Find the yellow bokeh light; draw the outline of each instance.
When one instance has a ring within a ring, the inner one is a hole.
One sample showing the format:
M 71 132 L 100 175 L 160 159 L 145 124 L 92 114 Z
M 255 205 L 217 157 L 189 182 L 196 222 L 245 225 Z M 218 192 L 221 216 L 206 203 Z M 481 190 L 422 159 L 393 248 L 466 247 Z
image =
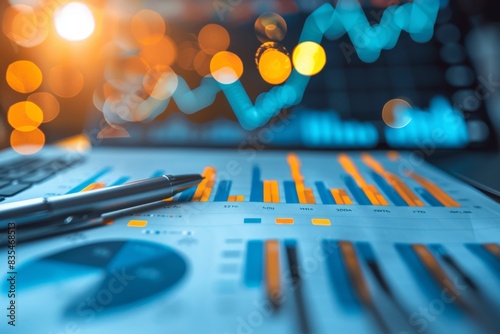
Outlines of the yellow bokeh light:
M 42 81 L 42 73 L 40 69 L 33 62 L 24 60 L 20 60 L 13 63 L 8 66 L 6 74 L 6 80 L 10 87 L 14 90 L 20 93 L 30 93 L 37 89 L 41 85 Z
M 324 67 L 326 63 L 326 54 L 322 46 L 318 44 L 313 42 L 307 41 L 299 44 L 295 49 L 293 53 L 293 63 L 296 70 L 301 74 L 307 76 L 312 76 L 320 72 Z
M 259 72 L 262 78 L 267 82 L 275 85 L 280 84 L 287 80 L 291 73 L 292 67 L 291 61 L 288 54 L 286 53 L 286 49 L 282 48 L 278 48 L 276 43 L 265 43 L 257 52 L 257 63 Z
M 229 46 L 230 42 L 230 38 L 229 34 L 225 28 L 219 25 L 215 24 L 208 24 L 202 28 L 198 36 L 198 41 L 201 49 L 206 53 L 210 55 L 214 55 L 218 52 L 227 50 Z
M 402 128 L 409 124 L 412 120 L 411 115 L 407 112 L 413 108 L 408 102 L 402 99 L 392 99 L 385 104 L 382 111 L 382 118 L 385 124 L 390 127 L 395 128 Z
M 223 84 L 231 84 L 237 81 L 242 76 L 243 72 L 243 64 L 240 58 L 235 54 L 227 51 L 223 51 L 216 54 L 212 59 L 210 63 L 210 71 L 215 80 Z
M 50 71 L 48 79 L 48 83 L 53 92 L 60 97 L 65 98 L 71 98 L 79 94 L 83 88 L 84 82 L 84 78 L 82 74 L 76 67 L 69 65 L 57 65 Z
M 58 34 L 63 38 L 70 41 L 79 41 L 87 39 L 94 31 L 95 27 L 95 20 L 93 14 L 87 5 L 77 2 L 70 2 L 57 10 L 54 17 L 55 27 Z
M 8 121 L 11 126 L 15 129 L 22 132 L 29 132 L 39 127 L 43 120 L 43 113 L 39 106 L 32 102 L 28 101 L 22 101 L 24 102 L 19 102 L 11 106 L 8 111 Z
M 17 152 L 24 155 L 28 155 L 33 154 L 37 152 L 42 149 L 45 143 L 45 134 L 39 129 L 37 128 L 31 131 L 25 132 L 15 130 L 11 133 L 10 140 L 11 147 Z
M 58 115 L 60 111 L 60 105 L 57 99 L 51 94 L 47 92 L 40 92 L 32 94 L 28 97 L 28 101 L 32 102 L 39 106 L 43 113 L 43 123 L 47 123 L 53 121 Z
M 139 43 L 146 45 L 151 45 L 156 43 L 160 41 L 165 33 L 166 29 L 166 25 L 161 15 L 154 11 L 150 10 L 141 10 L 133 16 L 131 23 L 131 30 L 134 37 Z

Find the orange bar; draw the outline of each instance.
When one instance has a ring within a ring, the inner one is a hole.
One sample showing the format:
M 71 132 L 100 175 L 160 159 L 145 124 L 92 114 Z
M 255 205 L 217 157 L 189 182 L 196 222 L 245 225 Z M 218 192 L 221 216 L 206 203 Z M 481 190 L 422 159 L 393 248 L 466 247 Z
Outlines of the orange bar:
M 387 182 L 403 199 L 409 206 L 424 206 L 423 202 L 395 175 L 385 170 L 383 166 L 370 155 L 365 153 L 366 154 L 362 154 L 362 158 L 363 162 L 375 172 L 382 176 Z
M 279 242 L 275 240 L 268 240 L 265 244 L 266 280 L 266 287 L 267 295 L 270 301 L 276 306 L 280 306 L 281 290 L 280 265 L 279 260 Z
M 313 192 L 311 188 L 306 188 L 304 191 L 305 196 L 306 198 L 307 204 L 316 204 L 316 203 Z
M 235 201 L 238 202 L 243 202 L 244 200 L 244 196 L 242 195 L 239 195 L 235 196 Z
M 201 201 L 205 194 L 205 190 L 209 187 L 208 195 L 210 195 L 211 191 L 211 187 L 213 187 L 213 184 L 215 179 L 216 173 L 216 169 L 213 167 L 207 167 L 203 170 L 202 175 L 204 178 L 197 187 L 194 195 L 193 196 L 192 201 L 195 202 Z
M 353 244 L 350 242 L 339 242 L 340 249 L 350 278 L 357 295 L 364 304 L 369 306 L 372 302 L 371 295 L 367 284 L 364 278 L 362 270 L 355 251 Z
M 463 305 L 463 301 L 461 298 L 461 294 L 456 288 L 449 277 L 429 250 L 423 245 L 413 245 L 411 246 L 415 253 L 419 258 L 422 263 L 432 275 L 436 281 L 442 288 L 447 290 L 457 301 Z
M 335 202 L 338 204 L 345 204 L 344 200 L 341 194 L 341 190 L 337 189 L 331 189 L 331 193 L 334 198 Z
M 482 246 L 484 247 L 484 248 L 500 260 L 500 246 L 499 246 L 495 244 L 486 244 Z
M 273 203 L 280 203 L 279 186 L 278 181 L 274 181 L 271 181 L 270 185 L 271 189 L 271 198 Z
M 374 194 L 370 188 L 369 188 L 367 184 L 366 186 L 360 188 L 364 191 L 364 192 L 370 201 L 373 205 L 380 205 L 380 203 L 377 198 L 376 194 Z
M 354 179 L 357 184 L 364 192 L 370 201 L 374 205 L 380 205 L 385 206 L 390 205 L 385 198 L 378 190 L 374 185 L 369 185 L 365 180 L 357 168 L 352 160 L 348 155 L 344 154 L 340 154 L 338 157 L 338 162 L 347 173 Z
M 263 181 L 264 189 L 264 202 L 267 203 L 271 203 L 273 202 L 272 191 L 272 181 L 266 180 Z
M 358 186 L 362 188 L 366 186 L 366 182 L 354 164 L 350 157 L 349 157 L 345 154 L 340 154 L 338 157 L 338 161 L 339 163 L 346 172 L 352 176 L 358 185 Z
M 228 196 L 228 202 L 235 202 L 236 201 L 236 197 L 234 196 Z
M 105 187 L 106 185 L 105 183 L 97 182 L 98 183 L 93 183 L 84 188 L 81 192 L 85 192 L 93 190 L 101 189 Z
M 387 154 L 388 159 L 394 162 L 395 160 L 396 162 L 399 158 L 399 153 L 396 151 L 388 151 Z
M 306 193 L 306 188 L 304 182 L 305 179 L 301 172 L 300 167 L 301 169 L 301 164 L 300 160 L 296 154 L 290 153 L 287 157 L 287 161 L 289 165 L 290 169 L 291 175 L 296 185 L 296 190 L 298 198 L 300 204 L 317 204 L 313 195 L 311 199 L 312 189 L 309 199 Z
M 339 193 L 342 198 L 345 205 L 352 205 L 353 203 L 351 199 L 348 195 L 346 191 L 340 188 Z
M 281 225 L 290 225 L 294 224 L 294 219 L 292 218 L 276 218 L 275 223 Z
M 413 172 L 408 172 L 408 175 L 416 181 L 437 199 L 446 207 L 460 207 L 461 205 L 450 197 L 442 190 L 436 185 L 432 182 L 417 174 Z

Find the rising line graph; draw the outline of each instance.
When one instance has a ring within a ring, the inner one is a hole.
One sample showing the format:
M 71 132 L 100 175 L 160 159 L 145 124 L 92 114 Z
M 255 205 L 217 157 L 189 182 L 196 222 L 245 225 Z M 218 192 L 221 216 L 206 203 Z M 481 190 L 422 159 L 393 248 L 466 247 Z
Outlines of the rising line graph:
M 321 6 L 309 15 L 305 22 L 298 43 L 309 42 L 320 44 L 324 38 L 334 41 L 347 34 L 359 58 L 367 64 L 376 61 L 383 50 L 389 50 L 395 47 L 402 32 L 407 32 L 416 43 L 426 43 L 432 38 L 440 4 L 439 0 L 417 0 L 401 5 L 388 7 L 383 13 L 378 24 L 371 25 L 362 8 L 357 0 L 339 0 L 335 7 L 328 3 Z M 173 74 L 166 80 L 175 83 L 173 91 L 168 97 L 160 100 L 150 97 L 143 101 L 137 108 L 139 112 L 148 113 L 147 121 L 153 120 L 166 109 L 172 98 L 181 112 L 188 114 L 194 114 L 213 104 L 217 95 L 222 91 L 241 126 L 247 130 L 252 130 L 264 125 L 283 109 L 297 105 L 301 102 L 311 77 L 300 74 L 294 68 L 289 78 L 284 83 L 258 95 L 254 104 L 239 79 L 229 84 L 220 83 L 211 76 L 204 77 L 197 88 L 191 89 L 187 83 L 181 76 Z M 103 110 L 107 119 L 112 121 L 117 119 L 112 101 L 106 101 Z

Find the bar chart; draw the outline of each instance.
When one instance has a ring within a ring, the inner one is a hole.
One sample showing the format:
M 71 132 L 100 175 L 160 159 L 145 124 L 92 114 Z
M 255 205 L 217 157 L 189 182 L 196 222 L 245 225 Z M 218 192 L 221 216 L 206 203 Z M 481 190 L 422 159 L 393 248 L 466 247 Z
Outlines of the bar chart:
M 461 207 L 460 203 L 439 186 L 435 181 L 419 174 L 414 170 L 403 172 L 393 172 L 390 165 L 398 166 L 397 153 L 393 162 L 388 157 L 381 162 L 370 153 L 362 153 L 355 159 L 347 154 L 341 153 L 325 162 L 331 164 L 333 172 L 321 181 L 303 174 L 303 164 L 299 154 L 288 153 L 284 159 L 281 179 L 265 179 L 266 169 L 256 163 L 248 166 L 250 177 L 250 183 L 239 187 L 239 192 L 233 191 L 235 183 L 243 183 L 239 178 L 229 179 L 219 176 L 217 166 L 205 166 L 201 172 L 205 179 L 195 188 L 188 189 L 171 200 L 178 202 L 244 202 L 280 204 L 368 206 L 429 207 Z M 107 186 L 99 178 L 112 171 L 109 167 L 98 172 L 74 187 L 68 193 L 97 189 Z M 124 184 L 132 179 L 127 176 L 120 176 L 108 186 Z M 158 170 L 151 173 L 148 177 L 159 177 L 167 172 L 163 170 Z M 310 165 L 309 169 L 316 166 Z M 334 172 L 337 168 L 340 172 Z
M 20 286 L 19 300 L 25 314 L 46 319 L 45 314 L 57 314 L 61 316 L 39 326 L 48 332 L 62 332 L 68 321 L 76 321 L 84 332 L 104 334 L 113 326 L 127 332 L 140 332 L 143 326 L 150 333 L 178 332 L 251 333 L 329 333 L 333 328 L 343 333 L 423 333 L 424 323 L 432 333 L 489 333 L 498 327 L 500 260 L 499 206 L 479 192 L 420 160 L 409 152 L 295 152 L 269 151 L 243 155 L 236 151 L 143 150 L 140 157 L 113 159 L 112 153 L 103 148 L 85 166 L 54 178 L 51 189 L 35 188 L 26 192 L 26 197 L 47 196 L 46 191 L 57 194 L 88 192 L 167 174 L 201 173 L 205 177 L 200 184 L 144 210 L 129 212 L 93 229 L 19 245 L 19 272 L 27 277 Z M 420 310 L 430 310 L 437 320 L 430 323 Z M 145 319 L 140 328 L 133 326 L 132 319 Z M 92 313 L 98 321 L 86 321 Z

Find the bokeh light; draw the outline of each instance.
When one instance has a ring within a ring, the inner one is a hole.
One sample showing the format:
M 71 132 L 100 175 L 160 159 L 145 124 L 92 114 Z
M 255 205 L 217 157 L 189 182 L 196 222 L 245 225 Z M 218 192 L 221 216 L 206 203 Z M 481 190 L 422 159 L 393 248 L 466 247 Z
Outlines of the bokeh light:
M 194 68 L 194 61 L 195 57 L 199 51 L 199 49 L 195 43 L 186 41 L 180 44 L 178 54 L 177 65 L 183 69 L 186 70 L 193 70 Z
M 159 66 L 170 66 L 176 61 L 177 57 L 177 48 L 173 40 L 167 36 L 163 36 L 157 43 L 149 45 L 145 45 L 141 50 L 140 55 L 147 63 L 150 67 Z
M 71 98 L 77 95 L 82 91 L 84 84 L 84 78 L 81 72 L 75 66 L 62 64 L 58 65 L 51 69 L 48 79 L 48 83 L 53 92 L 58 96 L 64 98 Z
M 140 11 L 134 15 L 131 21 L 131 30 L 134 37 L 138 42 L 144 45 L 151 45 L 156 43 L 160 41 L 164 35 L 166 30 L 166 25 L 161 15 L 154 11 L 145 9 Z
M 208 24 L 201 29 L 198 36 L 198 41 L 201 49 L 206 53 L 210 55 L 214 55 L 218 52 L 227 50 L 229 46 L 230 42 L 230 38 L 229 34 L 225 28 L 219 25 L 215 24 Z
M 24 102 L 19 102 L 11 106 L 8 111 L 8 121 L 11 126 L 15 129 L 22 132 L 29 132 L 34 130 L 40 126 L 43 120 L 43 113 L 39 106 L 32 102 L 28 101 L 22 101 Z
M 209 55 L 203 51 L 199 50 L 201 51 L 198 51 L 194 59 L 193 66 L 195 70 L 199 75 L 203 77 L 208 75 L 211 73 L 210 70 L 210 64 L 212 57 L 213 56 Z
M 256 61 L 259 72 L 264 81 L 275 85 L 283 83 L 291 75 L 292 65 L 287 49 L 275 42 L 266 42 L 258 50 L 256 54 Z
M 410 111 L 412 107 L 408 102 L 402 99 L 392 99 L 385 104 L 382 111 L 382 118 L 385 124 L 390 127 L 395 128 L 402 128 L 409 124 L 412 120 L 411 116 Z
M 136 86 L 141 86 L 144 78 L 147 74 L 150 68 L 144 59 L 139 56 L 130 56 L 126 57 L 117 57 L 106 64 L 104 74 L 104 78 L 111 87 L 107 87 L 109 94 L 112 86 L 117 92 L 130 90 Z M 110 97 L 108 93 L 106 97 Z
M 45 143 L 45 134 L 39 129 L 37 128 L 31 131 L 26 132 L 15 130 L 11 133 L 10 140 L 11 147 L 20 154 L 27 155 L 33 154 L 37 152 L 42 149 Z
M 82 3 L 76 2 L 70 2 L 57 10 L 54 17 L 55 27 L 58 34 L 63 38 L 70 41 L 79 41 L 87 39 L 94 31 L 95 27 L 95 19 L 89 7 Z
M 301 74 L 307 76 L 312 76 L 320 72 L 324 67 L 326 63 L 326 54 L 322 46 L 318 44 L 313 42 L 308 41 L 299 44 L 295 49 L 293 53 L 293 63 L 296 70 Z
M 177 88 L 178 84 L 178 78 L 175 72 L 169 67 L 159 67 L 161 68 L 152 69 L 144 79 L 143 85 L 146 92 L 148 94 L 152 97 L 158 100 L 165 100 L 171 97 L 174 93 Z
M 13 63 L 8 66 L 6 73 L 6 80 L 10 87 L 14 90 L 20 93 L 30 93 L 36 90 L 41 85 L 42 81 L 42 73 L 40 69 L 33 62 L 25 60 L 21 60 Z
M 278 42 L 284 39 L 287 32 L 287 28 L 286 21 L 280 15 L 273 13 L 264 13 L 255 21 L 254 28 L 258 39 L 263 43 L 270 41 Z
M 49 33 L 49 26 L 46 21 L 39 19 L 47 16 L 41 7 L 36 10 L 32 7 L 25 4 L 16 4 L 5 9 L 2 22 L 2 29 L 4 34 L 12 41 L 23 47 L 33 47 L 43 42 L 47 37 Z
M 27 100 L 36 104 L 42 110 L 43 114 L 43 123 L 47 123 L 53 121 L 58 115 L 60 111 L 60 105 L 58 100 L 51 94 L 47 92 L 39 92 L 30 95 Z
M 229 84 L 233 83 L 238 80 L 242 76 L 243 72 L 243 64 L 240 58 L 235 54 L 227 51 L 223 51 L 216 54 L 212 59 L 210 63 L 210 71 L 215 80 L 223 84 Z

